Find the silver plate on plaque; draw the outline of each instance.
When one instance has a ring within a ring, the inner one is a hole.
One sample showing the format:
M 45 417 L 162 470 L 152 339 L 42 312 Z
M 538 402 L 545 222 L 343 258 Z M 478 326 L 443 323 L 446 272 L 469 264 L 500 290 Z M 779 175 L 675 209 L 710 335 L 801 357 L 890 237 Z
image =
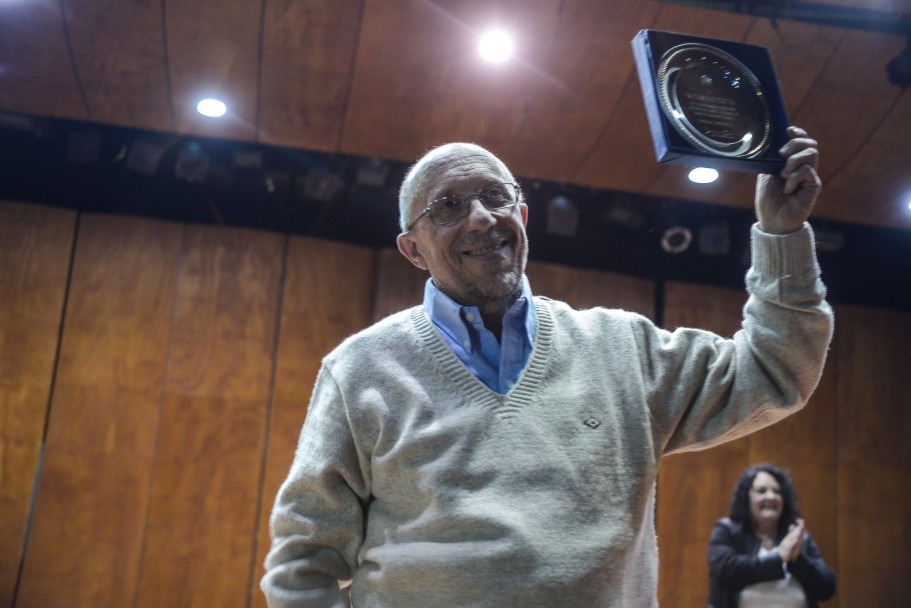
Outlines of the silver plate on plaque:
M 696 148 L 720 156 L 735 158 L 752 158 L 761 154 L 768 148 L 772 126 L 769 108 L 760 82 L 746 66 L 730 54 L 710 45 L 698 43 L 684 43 L 668 49 L 660 58 L 656 75 L 660 106 L 673 128 Z

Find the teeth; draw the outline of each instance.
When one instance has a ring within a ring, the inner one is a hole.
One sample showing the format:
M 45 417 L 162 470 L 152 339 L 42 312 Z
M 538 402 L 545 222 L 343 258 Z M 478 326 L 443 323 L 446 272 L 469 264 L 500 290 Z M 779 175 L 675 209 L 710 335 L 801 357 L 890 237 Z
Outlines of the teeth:
M 492 247 L 475 251 L 467 252 L 467 255 L 474 256 L 487 255 L 485 254 L 491 253 L 500 249 L 503 247 L 503 244 L 499 244 Z

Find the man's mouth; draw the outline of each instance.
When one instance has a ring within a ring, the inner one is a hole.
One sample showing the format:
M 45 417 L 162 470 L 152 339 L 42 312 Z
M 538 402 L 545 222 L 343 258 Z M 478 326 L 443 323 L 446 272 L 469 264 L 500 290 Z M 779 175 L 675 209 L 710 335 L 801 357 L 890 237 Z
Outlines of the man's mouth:
M 501 249 L 507 245 L 507 241 L 503 241 L 501 242 L 489 247 L 481 249 L 468 251 L 463 252 L 465 255 L 475 257 L 481 256 L 493 253 Z

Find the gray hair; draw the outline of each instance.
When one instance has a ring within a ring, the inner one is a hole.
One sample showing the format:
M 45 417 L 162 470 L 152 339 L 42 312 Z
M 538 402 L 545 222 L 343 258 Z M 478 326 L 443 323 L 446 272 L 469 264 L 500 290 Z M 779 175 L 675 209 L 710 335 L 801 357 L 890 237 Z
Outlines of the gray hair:
M 504 163 L 490 151 L 476 144 L 463 142 L 454 142 L 441 145 L 432 149 L 419 159 L 410 169 L 404 179 L 399 192 L 399 222 L 401 231 L 405 232 L 415 199 L 426 189 L 435 173 L 445 162 L 458 157 L 481 156 L 491 161 L 496 168 L 511 182 L 515 182 L 515 178 Z

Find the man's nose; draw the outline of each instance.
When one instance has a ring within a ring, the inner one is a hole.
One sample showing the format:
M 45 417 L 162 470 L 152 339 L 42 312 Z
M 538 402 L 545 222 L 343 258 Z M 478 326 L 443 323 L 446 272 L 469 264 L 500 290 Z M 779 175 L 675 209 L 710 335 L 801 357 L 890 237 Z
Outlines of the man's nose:
M 495 222 L 496 224 L 496 219 L 492 213 L 482 202 L 479 195 L 474 195 L 468 199 L 468 210 L 467 223 L 469 226 L 484 227 L 485 229 Z

